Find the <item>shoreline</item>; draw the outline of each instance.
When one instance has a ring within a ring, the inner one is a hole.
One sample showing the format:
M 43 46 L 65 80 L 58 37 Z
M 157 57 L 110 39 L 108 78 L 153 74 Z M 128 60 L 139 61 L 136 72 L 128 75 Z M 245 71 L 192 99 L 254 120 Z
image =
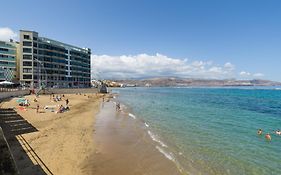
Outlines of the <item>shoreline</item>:
M 92 156 L 86 167 L 91 170 L 91 174 L 114 174 L 118 175 L 127 174 L 129 175 L 134 174 L 145 174 L 166 175 L 174 175 L 181 174 L 180 170 L 171 158 L 167 157 L 164 152 L 159 151 L 159 147 L 162 150 L 153 139 L 148 132 L 148 124 L 143 122 L 127 110 L 116 111 L 116 101 L 107 101 L 102 104 L 100 112 L 97 116 L 95 124 L 96 132 L 95 130 L 96 151 Z
M 173 157 L 165 152 L 166 146 L 149 128 L 149 124 L 142 121 L 133 114 L 122 104 L 122 111 L 116 111 L 116 103 L 113 95 L 95 94 L 65 94 L 65 99 L 59 102 L 50 102 L 50 95 L 40 95 L 37 102 L 33 102 L 35 95 L 23 96 L 30 101 L 31 105 L 24 110 L 20 109 L 16 104 L 17 97 L 5 101 L 1 103 L 1 110 L 9 108 L 11 113 L 16 116 L 15 121 L 20 121 L 19 126 L 23 125 L 19 133 L 15 134 L 10 131 L 5 133 L 15 159 L 20 174 L 67 174 L 83 175 L 86 174 L 121 174 L 151 174 L 160 175 L 181 174 L 181 169 L 177 166 Z M 65 103 L 66 97 L 70 102 L 70 111 L 58 114 L 43 109 L 43 105 L 59 105 Z M 36 113 L 36 106 L 39 102 L 40 108 L 39 113 Z M 7 130 L 12 129 L 3 127 Z

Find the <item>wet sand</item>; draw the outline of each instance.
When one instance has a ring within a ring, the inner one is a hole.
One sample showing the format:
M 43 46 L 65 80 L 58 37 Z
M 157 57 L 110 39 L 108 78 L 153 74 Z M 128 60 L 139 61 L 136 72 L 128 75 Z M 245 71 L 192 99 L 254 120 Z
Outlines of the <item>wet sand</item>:
M 180 173 L 175 164 L 156 149 L 155 145 L 147 133 L 144 124 L 139 121 L 128 116 L 128 113 L 124 112 L 116 112 L 114 102 L 104 102 L 100 109 L 102 109 L 98 115 L 95 124 L 95 135 L 94 135 L 96 146 L 96 152 L 92 155 L 90 160 L 86 163 L 84 168 L 93 174 L 104 175 L 112 174 L 117 175 L 127 175 L 148 174 L 159 175 L 176 175 Z

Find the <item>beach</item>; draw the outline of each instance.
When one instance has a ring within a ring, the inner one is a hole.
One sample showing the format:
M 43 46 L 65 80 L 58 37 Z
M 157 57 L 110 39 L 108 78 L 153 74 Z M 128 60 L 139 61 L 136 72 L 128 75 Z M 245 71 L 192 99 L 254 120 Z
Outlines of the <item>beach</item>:
M 4 131 L 20 173 L 21 174 L 87 174 L 85 168 L 83 168 L 83 163 L 89 159 L 89 155 L 93 154 L 95 150 L 95 143 L 93 138 L 95 117 L 99 110 L 101 95 L 91 94 L 83 94 L 79 95 L 73 94 L 65 94 L 65 97 L 61 101 L 55 102 L 51 100 L 49 95 L 40 95 L 37 99 L 34 94 L 23 97 L 29 100 L 31 106 L 25 107 L 19 107 L 16 101 L 17 98 L 7 100 L 1 103 L 1 110 L 5 109 L 8 113 L 14 115 L 9 118 L 15 118 L 13 122 L 18 122 L 18 126 L 14 125 L 15 128 L 13 132 L 11 127 L 6 127 L 7 132 Z M 44 109 L 45 105 L 52 106 L 65 105 L 65 99 L 69 99 L 69 106 L 70 110 L 62 113 L 56 113 Z M 39 114 L 36 110 L 37 104 L 39 104 Z M 34 102 L 35 97 L 39 102 Z
M 122 104 L 121 110 L 116 110 L 116 102 L 111 95 L 95 94 L 64 94 L 64 98 L 60 93 L 61 101 L 55 102 L 52 96 L 48 95 L 40 95 L 37 99 L 35 95 L 28 95 L 20 98 L 16 97 L 5 101 L 1 103 L 1 124 L 10 147 L 20 174 L 49 174 L 80 175 L 95 174 L 102 175 L 113 174 L 117 175 L 150 174 L 158 175 L 162 174 L 173 175 L 181 174 L 177 166 L 173 163 L 173 159 L 159 151 L 151 137 L 142 121 L 136 120 L 135 116 L 127 111 Z M 66 106 L 66 99 L 70 100 L 68 105 L 70 109 L 62 113 L 57 113 L 60 105 Z M 18 103 L 22 98 L 27 99 L 31 105 L 27 107 L 19 106 Z M 36 110 L 39 103 L 39 111 Z
M 162 147 L 156 146 L 155 141 L 156 137 L 152 139 L 147 129 L 148 126 L 142 121 L 137 119 L 125 106 L 121 105 L 121 110 L 116 110 L 116 102 L 112 100 L 110 101 L 105 101 L 101 106 L 101 111 L 97 116 L 95 124 L 95 135 L 96 151 L 85 165 L 86 170 L 90 172 L 89 174 L 107 175 L 111 174 L 118 175 L 139 175 L 143 174 L 160 175 L 178 175 L 183 174 L 176 165 L 173 158 L 163 152 Z
M 122 88 L 113 90 L 113 94 L 106 95 L 100 94 L 65 94 L 61 101 L 54 102 L 53 97 L 48 95 L 42 95 L 37 98 L 33 95 L 12 98 L 1 103 L 0 123 L 10 147 L 20 174 L 47 174 L 86 175 L 90 174 L 105 175 L 111 174 L 120 175 L 150 174 L 157 175 L 200 174 L 280 174 L 279 161 L 280 136 L 272 134 L 272 142 L 267 142 L 264 137 L 256 134 L 257 128 L 262 128 L 266 133 L 279 127 L 280 119 L 280 91 L 273 89 L 186 88 Z M 69 99 L 69 109 L 61 113 L 56 113 L 60 105 L 66 106 L 66 99 Z M 18 106 L 18 101 L 24 98 L 30 101 L 29 107 Z M 116 107 L 120 102 L 120 110 Z M 35 110 L 39 103 L 39 111 Z M 35 97 L 38 102 L 34 102 Z M 234 138 L 238 142 L 233 142 Z

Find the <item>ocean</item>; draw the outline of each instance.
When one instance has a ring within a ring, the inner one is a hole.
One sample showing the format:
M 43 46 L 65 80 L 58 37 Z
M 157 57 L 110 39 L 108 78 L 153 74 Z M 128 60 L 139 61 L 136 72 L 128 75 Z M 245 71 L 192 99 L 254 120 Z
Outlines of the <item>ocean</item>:
M 129 116 L 143 122 L 146 127 L 146 131 L 155 143 L 155 148 L 170 160 L 175 163 L 179 170 L 184 174 L 225 174 L 236 175 L 245 174 L 274 175 L 281 174 L 281 137 L 273 134 L 274 130 L 281 129 L 281 90 L 278 88 L 269 88 L 265 89 L 253 87 L 249 88 L 162 88 L 151 87 L 153 88 L 124 88 L 112 89 L 112 93 L 119 93 L 117 99 L 130 112 Z M 272 137 L 272 141 L 266 141 L 264 137 L 266 133 L 270 133 Z M 264 131 L 262 136 L 257 136 L 257 130 L 260 128 Z

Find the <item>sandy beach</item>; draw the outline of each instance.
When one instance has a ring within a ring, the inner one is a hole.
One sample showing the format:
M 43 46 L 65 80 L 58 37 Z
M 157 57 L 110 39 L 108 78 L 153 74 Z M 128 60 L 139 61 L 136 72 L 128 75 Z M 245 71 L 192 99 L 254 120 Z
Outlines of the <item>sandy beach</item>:
M 2 111 L 1 121 L 6 120 L 5 124 L 9 122 L 9 126 L 2 126 L 10 146 L 20 174 L 74 174 L 78 175 L 87 173 L 83 165 L 89 158 L 95 151 L 95 145 L 93 137 L 94 133 L 94 128 L 95 116 L 98 112 L 102 95 L 90 94 L 83 94 L 79 95 L 73 94 L 65 94 L 65 97 L 61 101 L 55 102 L 51 100 L 49 95 L 41 95 L 37 98 L 33 95 L 25 96 L 24 98 L 28 99 L 31 105 L 27 107 L 19 107 L 16 101 L 18 98 L 7 100 L 1 103 L 1 110 L 6 112 L 6 118 L 4 117 Z M 57 110 L 59 105 L 65 105 L 65 100 L 69 98 L 69 106 L 70 110 L 63 113 L 57 113 L 44 109 L 45 106 L 56 106 L 55 111 Z M 39 103 L 39 113 L 37 113 L 36 108 Z M 39 102 L 34 102 L 35 97 Z
M 30 106 L 24 107 L 18 105 L 19 98 L 15 98 L 1 102 L 1 124 L 10 147 L 20 174 L 33 174 L 44 175 L 48 174 L 63 175 L 89 175 L 93 174 L 104 175 L 112 174 L 119 175 L 149 174 L 158 175 L 175 175 L 180 174 L 179 170 L 171 160 L 161 153 L 147 132 L 144 123 L 131 117 L 126 110 L 116 111 L 116 106 L 114 101 L 107 95 L 104 99 L 104 94 L 65 94 L 61 101 L 55 102 L 50 95 L 42 95 L 36 99 L 35 95 L 29 95 L 21 98 L 29 99 Z M 69 105 L 70 110 L 62 113 L 56 113 L 60 105 L 66 106 L 66 99 L 69 99 Z M 39 109 L 37 113 L 37 105 L 39 105 Z M 34 101 L 35 97 L 37 102 Z

